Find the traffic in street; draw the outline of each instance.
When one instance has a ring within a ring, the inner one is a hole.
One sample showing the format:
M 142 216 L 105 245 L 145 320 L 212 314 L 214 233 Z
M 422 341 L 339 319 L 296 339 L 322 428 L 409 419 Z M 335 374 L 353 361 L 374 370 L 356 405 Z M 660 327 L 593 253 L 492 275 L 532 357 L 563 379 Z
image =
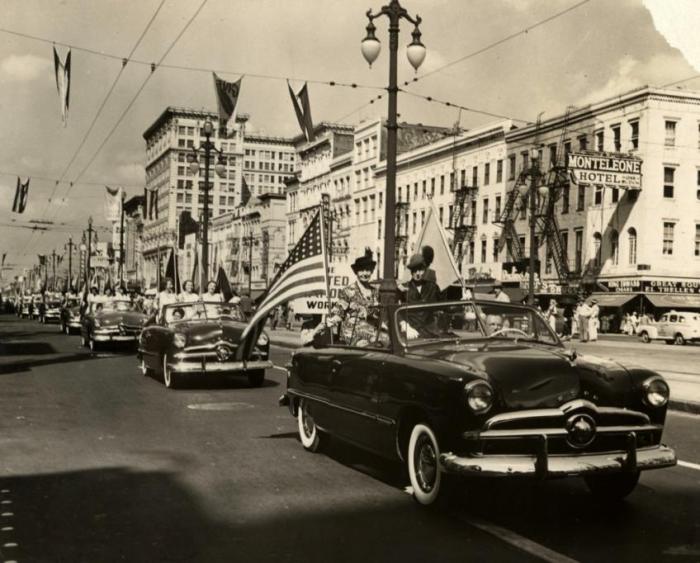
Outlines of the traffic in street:
M 132 348 L 95 352 L 80 346 L 79 337 L 61 334 L 57 325 L 42 325 L 3 314 L 0 318 L 0 399 L 2 403 L 1 552 L 3 560 L 30 561 L 355 561 L 359 560 L 460 561 L 471 558 L 498 561 L 692 561 L 700 558 L 697 523 L 700 519 L 700 444 L 696 416 L 670 411 L 662 441 L 675 449 L 679 460 L 677 467 L 643 473 L 639 487 L 623 502 L 611 505 L 592 498 L 580 478 L 550 481 L 482 479 L 466 480 L 449 504 L 426 510 L 407 495 L 409 483 L 403 468 L 334 439 L 318 454 L 307 453 L 299 442 L 297 422 L 277 401 L 286 388 L 286 366 L 293 350 L 272 344 L 270 357 L 275 367 L 267 370 L 262 388 L 252 388 L 241 379 L 188 380 L 181 390 L 170 390 L 154 377 L 142 375 Z

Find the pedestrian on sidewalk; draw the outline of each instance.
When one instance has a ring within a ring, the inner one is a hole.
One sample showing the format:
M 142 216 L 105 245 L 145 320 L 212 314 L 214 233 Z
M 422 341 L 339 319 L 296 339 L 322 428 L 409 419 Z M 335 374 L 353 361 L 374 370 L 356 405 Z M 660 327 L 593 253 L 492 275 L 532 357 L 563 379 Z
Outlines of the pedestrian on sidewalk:
M 276 330 L 278 324 L 279 324 L 281 313 L 281 306 L 278 306 L 273 309 L 270 321 L 271 325 L 271 330 Z
M 600 310 L 596 299 L 592 299 L 591 301 L 589 323 L 589 341 L 597 341 L 598 337 L 598 332 L 600 320 L 599 318 Z
M 287 330 L 292 330 L 292 326 L 294 319 L 294 312 L 293 303 L 289 301 L 286 305 L 286 325 Z
M 591 309 L 584 300 L 581 300 L 578 309 L 578 318 L 579 338 L 581 342 L 587 342 L 589 339 L 589 322 L 591 314 Z
M 558 309 L 556 300 L 554 298 L 550 299 L 548 308 L 546 312 L 546 318 L 552 330 L 556 333 L 556 322 L 558 314 Z

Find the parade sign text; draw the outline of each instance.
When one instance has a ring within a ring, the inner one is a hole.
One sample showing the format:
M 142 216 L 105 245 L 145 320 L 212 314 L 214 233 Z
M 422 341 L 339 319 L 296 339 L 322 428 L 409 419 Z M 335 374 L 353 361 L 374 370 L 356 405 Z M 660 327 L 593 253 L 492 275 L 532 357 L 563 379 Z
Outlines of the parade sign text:
M 641 189 L 641 167 L 642 161 L 638 158 L 616 155 L 603 154 L 597 155 L 578 153 L 570 153 L 568 157 L 567 166 L 572 173 L 576 182 L 581 184 L 602 185 L 625 189 Z

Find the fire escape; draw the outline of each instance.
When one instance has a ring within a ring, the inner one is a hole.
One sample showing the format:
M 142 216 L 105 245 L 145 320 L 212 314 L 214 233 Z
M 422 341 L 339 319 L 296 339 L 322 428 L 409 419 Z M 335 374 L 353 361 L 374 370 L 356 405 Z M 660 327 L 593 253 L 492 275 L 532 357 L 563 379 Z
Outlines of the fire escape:
M 514 186 L 507 194 L 505 204 L 499 217 L 493 223 L 503 225 L 503 232 L 499 246 L 499 251 L 502 250 L 504 244 L 507 245 L 508 255 L 513 262 L 522 262 L 525 258 L 523 249 L 517 232 L 515 228 L 515 221 L 522 207 L 525 202 L 517 187 L 527 180 L 523 172 L 521 172 Z
M 478 190 L 478 185 L 468 185 L 465 181 L 457 188 L 457 179 L 455 174 L 452 187 L 453 197 L 453 212 L 450 220 L 450 224 L 449 228 L 454 232 L 451 251 L 455 258 L 457 264 L 461 266 L 464 254 L 464 244 L 472 240 L 476 230 L 475 218 L 471 216 L 470 209 L 477 196 Z

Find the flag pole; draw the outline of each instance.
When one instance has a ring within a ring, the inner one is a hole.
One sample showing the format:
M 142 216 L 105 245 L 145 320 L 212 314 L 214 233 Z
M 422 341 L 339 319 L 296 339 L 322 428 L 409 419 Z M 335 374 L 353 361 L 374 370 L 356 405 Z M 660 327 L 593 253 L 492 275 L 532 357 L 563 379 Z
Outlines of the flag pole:
M 326 227 L 326 215 L 328 208 L 328 199 L 323 199 L 319 209 L 321 225 L 320 231 L 321 235 L 321 252 L 322 252 L 324 268 L 323 267 L 326 292 L 327 310 L 327 317 L 330 317 L 332 308 L 330 288 L 328 273 L 328 261 L 327 259 L 328 255 L 326 247 L 325 235 Z M 332 330 L 331 332 L 331 344 L 333 341 Z

